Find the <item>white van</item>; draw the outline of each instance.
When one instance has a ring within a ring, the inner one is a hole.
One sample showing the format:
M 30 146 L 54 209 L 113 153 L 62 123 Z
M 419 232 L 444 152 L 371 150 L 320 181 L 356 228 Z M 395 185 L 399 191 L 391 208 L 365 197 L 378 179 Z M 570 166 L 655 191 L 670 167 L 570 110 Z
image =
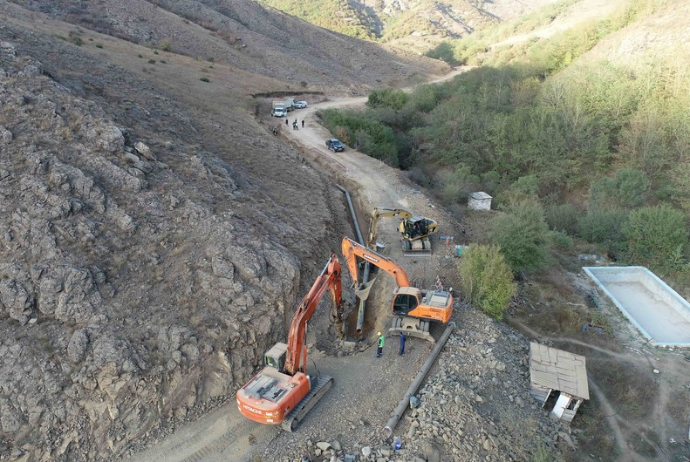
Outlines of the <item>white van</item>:
M 271 115 L 274 117 L 283 117 L 287 116 L 288 112 L 286 108 L 282 107 L 276 107 L 272 109 Z

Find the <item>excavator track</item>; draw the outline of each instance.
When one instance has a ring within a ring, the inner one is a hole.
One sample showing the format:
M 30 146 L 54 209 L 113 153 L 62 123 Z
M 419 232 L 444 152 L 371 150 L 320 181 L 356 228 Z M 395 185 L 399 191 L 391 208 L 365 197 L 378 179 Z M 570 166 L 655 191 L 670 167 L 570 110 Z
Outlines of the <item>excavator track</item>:
M 430 333 L 430 323 L 429 321 L 412 318 L 402 316 L 398 316 L 393 319 L 392 327 L 387 331 L 392 335 L 399 335 L 404 332 L 406 336 L 420 338 L 426 340 L 432 343 L 436 343 L 436 341 Z
M 320 376 L 317 380 L 315 385 L 310 391 L 290 413 L 286 417 L 281 424 L 281 427 L 288 432 L 292 432 L 297 429 L 301 421 L 314 406 L 325 394 L 329 390 L 333 384 L 333 378 L 329 376 Z

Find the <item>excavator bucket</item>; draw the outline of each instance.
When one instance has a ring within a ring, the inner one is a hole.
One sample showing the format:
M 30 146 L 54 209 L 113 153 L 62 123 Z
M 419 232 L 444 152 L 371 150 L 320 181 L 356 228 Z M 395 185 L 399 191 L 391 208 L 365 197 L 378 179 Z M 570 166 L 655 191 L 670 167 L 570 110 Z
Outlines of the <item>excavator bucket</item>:
M 363 301 L 367 300 L 372 287 L 376 277 L 374 277 L 366 283 L 362 283 L 355 291 L 356 296 Z

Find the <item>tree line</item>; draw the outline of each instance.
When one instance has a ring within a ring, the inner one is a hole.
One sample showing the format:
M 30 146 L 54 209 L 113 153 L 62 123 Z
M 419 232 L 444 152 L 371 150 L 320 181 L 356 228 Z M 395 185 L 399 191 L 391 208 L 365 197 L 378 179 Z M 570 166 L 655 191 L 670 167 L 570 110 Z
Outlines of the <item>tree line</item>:
M 690 122 L 686 109 L 690 106 L 690 66 L 672 57 L 658 57 L 625 66 L 602 60 L 575 60 L 604 37 L 634 20 L 644 9 L 637 0 L 615 15 L 550 38 L 548 43 L 530 42 L 509 59 L 501 54 L 494 65 L 481 65 L 444 84 L 420 86 L 410 93 L 388 88 L 372 92 L 365 110 L 322 110 L 322 123 L 347 144 L 390 165 L 407 171 L 412 180 L 437 192 L 446 205 L 463 203 L 471 191 L 483 190 L 493 195 L 499 208 L 506 212 L 495 219 L 490 242 L 500 246 L 506 262 L 515 271 L 534 271 L 549 265 L 549 248 L 572 249 L 574 239 L 590 243 L 620 262 L 644 265 L 663 274 L 686 279 L 690 272 L 685 260 L 688 249 L 687 214 L 690 209 Z M 454 53 L 467 51 L 468 46 L 456 43 Z

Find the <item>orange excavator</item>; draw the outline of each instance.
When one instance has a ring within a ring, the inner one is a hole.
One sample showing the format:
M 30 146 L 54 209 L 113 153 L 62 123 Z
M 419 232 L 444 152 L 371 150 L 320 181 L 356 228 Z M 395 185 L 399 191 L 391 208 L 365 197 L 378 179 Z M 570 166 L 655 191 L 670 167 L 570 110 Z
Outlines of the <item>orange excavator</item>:
M 264 368 L 237 392 L 237 405 L 240 412 L 246 417 L 259 423 L 276 425 L 281 424 L 286 431 L 294 431 L 312 407 L 322 398 L 333 383 L 332 376 L 311 377 L 306 374 L 307 353 L 306 340 L 306 331 L 307 325 L 326 291 L 330 290 L 333 305 L 337 307 L 342 303 L 341 266 L 334 253 L 299 306 L 291 324 L 287 344 L 279 342 L 264 354 Z
M 429 331 L 431 321 L 446 323 L 450 320 L 452 313 L 453 296 L 450 292 L 439 290 L 422 290 L 411 286 L 410 281 L 404 269 L 389 258 L 367 248 L 344 236 L 342 243 L 342 252 L 356 289 L 360 298 L 368 296 L 368 288 L 363 290 L 358 286 L 358 258 L 379 268 L 394 278 L 398 287 L 395 289 L 392 310 L 396 316 L 388 333 L 399 334 L 403 332 L 407 335 L 426 339 L 435 342 Z

